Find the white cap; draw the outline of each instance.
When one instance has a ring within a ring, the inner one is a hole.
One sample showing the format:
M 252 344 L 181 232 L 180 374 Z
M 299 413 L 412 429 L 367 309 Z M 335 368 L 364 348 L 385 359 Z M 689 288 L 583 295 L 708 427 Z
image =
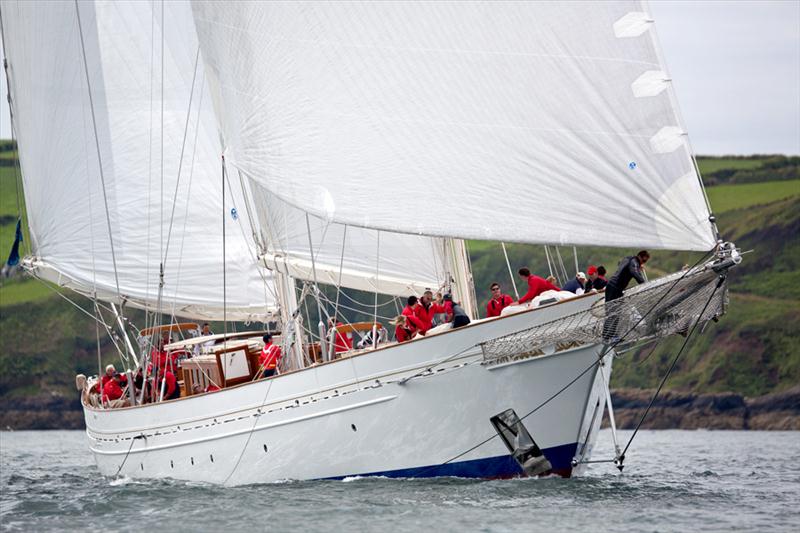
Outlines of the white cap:
M 109 370 L 114 371 L 115 371 L 115 368 L 113 364 L 109 364 L 105 369 L 107 373 Z
M 587 279 L 585 274 L 583 273 L 585 272 L 578 272 L 576 277 L 579 278 L 583 279 Z

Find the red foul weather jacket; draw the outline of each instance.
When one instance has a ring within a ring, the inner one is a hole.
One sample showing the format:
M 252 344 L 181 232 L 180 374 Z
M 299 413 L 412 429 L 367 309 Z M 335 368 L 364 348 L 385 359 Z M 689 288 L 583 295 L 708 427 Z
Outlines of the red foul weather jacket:
M 529 288 L 527 293 L 518 300 L 520 304 L 530 301 L 537 296 L 546 291 L 551 290 L 559 291 L 560 289 L 543 278 L 535 275 L 530 275 L 527 280 Z
M 487 304 L 487 317 L 496 317 L 501 315 L 502 309 L 512 304 L 513 300 L 510 296 L 505 294 L 501 294 L 499 298 L 491 298 Z

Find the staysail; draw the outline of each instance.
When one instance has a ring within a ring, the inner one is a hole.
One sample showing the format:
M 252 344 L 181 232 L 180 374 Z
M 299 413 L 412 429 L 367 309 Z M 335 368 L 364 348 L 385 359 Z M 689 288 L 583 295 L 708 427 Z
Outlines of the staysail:
M 223 205 L 219 138 L 188 2 L 2 2 L 1 9 L 16 133 L 18 140 L 33 256 L 27 260 L 39 276 L 102 299 L 153 309 L 158 305 L 159 265 L 164 262 L 163 311 L 195 318 L 244 320 L 268 316 L 276 307 L 269 273 L 257 267 L 248 218 L 238 215 L 242 202 L 241 189 L 231 183 Z M 223 296 L 223 210 L 226 238 L 227 288 Z M 85 63 L 93 96 L 90 102 Z
M 518 242 L 709 250 L 716 244 L 713 225 L 674 98 L 674 90 L 660 55 L 652 18 L 639 0 L 596 2 L 343 2 L 196 2 L 192 8 L 229 162 L 286 203 L 327 220 L 350 225 L 405 233 Z M 424 200 L 437 202 L 436 217 L 405 216 L 403 203 Z
M 268 249 L 262 258 L 264 265 L 273 270 L 285 273 L 297 279 L 314 280 L 326 284 L 394 295 L 418 295 L 429 288 L 436 291 L 450 269 L 446 260 L 443 239 L 393 233 L 352 226 L 348 227 L 313 216 L 306 217 L 306 213 L 287 204 L 259 184 L 250 181 L 252 195 L 261 226 L 268 232 Z M 413 216 L 436 216 L 430 206 L 411 204 L 409 209 Z

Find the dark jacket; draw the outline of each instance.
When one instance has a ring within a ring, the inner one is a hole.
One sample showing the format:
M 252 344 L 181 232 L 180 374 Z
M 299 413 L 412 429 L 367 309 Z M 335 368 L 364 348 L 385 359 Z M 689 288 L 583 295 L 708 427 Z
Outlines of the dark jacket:
M 641 270 L 641 266 L 637 256 L 630 256 L 624 258 L 619 264 L 618 268 L 615 274 L 608 280 L 608 284 L 614 286 L 620 290 L 625 290 L 632 279 L 636 279 L 639 284 L 646 282 Z
M 576 294 L 578 289 L 583 289 L 583 286 L 577 278 L 573 278 L 564 285 L 561 290 L 571 292 Z
M 585 286 L 585 291 L 588 292 L 593 289 L 599 291 L 605 288 L 608 282 L 604 277 L 599 277 L 594 280 L 588 279 Z

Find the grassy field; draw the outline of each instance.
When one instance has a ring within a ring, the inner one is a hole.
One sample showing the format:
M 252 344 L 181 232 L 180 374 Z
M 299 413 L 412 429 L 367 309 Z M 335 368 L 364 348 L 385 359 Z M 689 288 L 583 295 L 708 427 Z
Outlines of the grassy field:
M 740 170 L 746 170 L 755 169 L 761 167 L 763 161 L 755 159 L 721 158 L 705 158 L 698 155 L 697 162 L 701 175 L 725 169 Z
M 737 209 L 745 208 L 755 205 L 761 205 L 800 195 L 800 180 L 781 181 L 761 183 L 722 185 L 707 188 L 707 192 L 713 211 L 717 214 Z

